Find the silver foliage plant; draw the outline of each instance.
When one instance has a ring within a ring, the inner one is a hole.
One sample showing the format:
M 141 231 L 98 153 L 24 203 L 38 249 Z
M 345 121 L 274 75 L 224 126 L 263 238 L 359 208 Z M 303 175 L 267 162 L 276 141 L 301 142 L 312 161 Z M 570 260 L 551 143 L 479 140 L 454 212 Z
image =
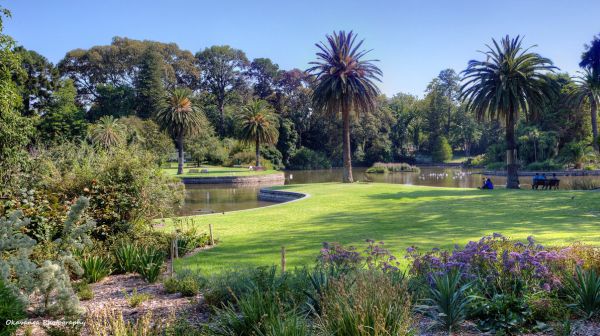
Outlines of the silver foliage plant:
M 31 220 L 24 217 L 22 211 L 15 211 L 7 217 L 0 217 L 0 278 L 17 294 L 24 303 L 35 305 L 33 308 L 40 313 L 47 313 L 61 315 L 75 315 L 83 312 L 78 299 L 70 284 L 70 272 L 80 276 L 84 271 L 72 254 L 92 244 L 89 233 L 95 226 L 94 221 L 83 219 L 84 213 L 89 204 L 88 198 L 80 197 L 71 208 L 65 221 L 60 236 L 54 242 L 58 249 L 58 257 L 53 260 L 43 260 L 40 267 L 30 259 L 36 241 L 23 233 Z M 37 295 L 42 298 L 39 303 L 34 303 L 30 298 Z

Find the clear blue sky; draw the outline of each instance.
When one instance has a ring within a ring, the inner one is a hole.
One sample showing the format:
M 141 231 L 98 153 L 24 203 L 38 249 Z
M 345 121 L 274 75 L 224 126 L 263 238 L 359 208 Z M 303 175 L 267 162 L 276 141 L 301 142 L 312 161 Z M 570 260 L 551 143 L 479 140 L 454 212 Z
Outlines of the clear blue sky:
M 421 95 L 429 81 L 445 68 L 464 69 L 468 60 L 479 56 L 477 52 L 493 37 L 518 34 L 525 35 L 525 44 L 538 44 L 536 51 L 553 60 L 563 71 L 575 72 L 584 45 L 600 32 L 600 0 L 520 0 L 476 1 L 456 0 L 372 1 L 290 0 L 270 1 L 248 0 L 231 1 L 135 0 L 89 0 L 8 0 L 1 4 L 13 12 L 13 19 L 6 21 L 6 32 L 27 48 L 35 50 L 56 63 L 71 49 L 109 44 L 113 35 L 177 43 L 182 48 L 195 52 L 213 44 L 227 44 L 245 51 L 249 58 L 268 57 L 285 69 L 297 68 L 305 69 L 315 52 L 314 43 L 323 39 L 325 34 L 340 29 L 353 30 L 366 40 L 365 47 L 374 49 L 371 56 L 380 60 L 379 65 L 384 73 L 381 91 L 390 95 L 401 91 Z

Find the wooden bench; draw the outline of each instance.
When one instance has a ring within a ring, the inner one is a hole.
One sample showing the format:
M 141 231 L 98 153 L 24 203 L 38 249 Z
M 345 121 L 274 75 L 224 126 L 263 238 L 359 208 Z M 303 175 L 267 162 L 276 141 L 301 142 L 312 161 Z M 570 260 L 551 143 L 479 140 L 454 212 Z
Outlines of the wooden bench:
M 532 184 L 532 189 L 539 189 L 540 185 L 542 188 L 542 190 L 546 190 L 557 189 L 559 188 L 560 179 L 546 179 L 544 180 L 535 180 Z

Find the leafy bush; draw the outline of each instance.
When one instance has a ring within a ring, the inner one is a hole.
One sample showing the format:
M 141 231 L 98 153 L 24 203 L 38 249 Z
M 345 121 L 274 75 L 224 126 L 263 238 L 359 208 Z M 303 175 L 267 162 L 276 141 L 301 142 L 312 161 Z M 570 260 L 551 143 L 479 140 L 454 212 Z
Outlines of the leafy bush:
M 535 162 L 531 163 L 526 166 L 526 169 L 531 171 L 556 170 L 561 170 L 564 168 L 564 164 L 558 163 L 550 159 L 545 161 L 539 162 Z
M 84 257 L 81 261 L 81 266 L 84 271 L 83 277 L 90 283 L 94 283 L 99 281 L 111 274 L 112 270 L 112 260 L 107 257 L 95 255 Z
M 295 151 L 291 158 L 290 156 L 288 169 L 297 170 L 308 170 L 323 169 L 327 169 L 331 168 L 331 161 L 322 153 L 309 149 L 305 147 L 301 147 Z
M 438 136 L 436 140 L 433 147 L 432 154 L 432 160 L 435 162 L 445 162 L 451 160 L 453 155 L 452 148 L 446 138 L 442 136 Z
M 131 308 L 133 308 L 137 307 L 144 302 L 149 300 L 153 297 L 150 294 L 146 293 L 138 293 L 137 288 L 134 288 L 132 292 L 129 295 L 124 289 L 123 292 L 124 296 L 128 304 Z
M 429 290 L 429 296 L 423 301 L 427 304 L 416 307 L 425 313 L 450 334 L 458 329 L 460 325 L 466 318 L 468 307 L 472 299 L 466 294 L 472 283 L 461 284 L 462 281 L 460 273 L 456 271 L 452 271 L 441 275 L 437 274 L 433 276 L 433 283 Z
M 413 166 L 409 164 L 405 163 L 385 163 L 377 162 L 371 167 L 366 170 L 366 173 L 386 173 L 391 172 L 389 173 L 398 172 L 418 172 L 421 170 L 417 166 Z
M 123 243 L 116 247 L 113 252 L 114 257 L 116 262 L 115 265 L 117 267 L 117 271 L 124 273 L 128 273 L 135 272 L 136 268 L 136 262 L 139 254 L 137 246 L 131 243 Z
M 153 219 L 170 215 L 183 202 L 184 194 L 183 184 L 167 175 L 157 166 L 155 155 L 140 147 L 134 146 L 104 150 L 81 143 L 66 143 L 40 151 L 31 164 L 37 167 L 26 189 L 39 189 L 51 194 L 57 204 L 67 202 L 83 193 L 89 200 L 88 215 L 96 221 L 95 238 L 105 240 L 117 233 L 134 231 L 147 224 Z
M 516 294 L 496 294 L 490 299 L 483 298 L 475 302 L 474 317 L 478 319 L 477 324 L 479 329 L 485 332 L 490 332 L 494 334 L 517 334 L 528 331 L 537 326 L 533 318 L 533 313 L 523 297 Z
M 568 296 L 571 303 L 569 306 L 573 309 L 580 315 L 585 318 L 590 318 L 600 312 L 600 277 L 595 270 L 584 270 L 579 267 L 577 267 L 575 277 L 565 277 L 568 284 Z
M 506 163 L 504 162 L 492 162 L 485 165 L 485 168 L 489 170 L 505 170 L 506 168 Z
M 156 282 L 161 273 L 164 261 L 165 256 L 163 252 L 156 249 L 152 247 L 144 247 L 139 249 L 138 257 L 136 263 L 136 272 L 140 274 L 144 280 L 150 283 Z
M 12 335 L 17 329 L 19 325 L 7 323 L 7 321 L 12 321 L 17 322 L 26 318 L 25 310 L 26 306 L 19 296 L 14 293 L 13 289 L 9 288 L 0 278 L 0 336 L 7 336 Z

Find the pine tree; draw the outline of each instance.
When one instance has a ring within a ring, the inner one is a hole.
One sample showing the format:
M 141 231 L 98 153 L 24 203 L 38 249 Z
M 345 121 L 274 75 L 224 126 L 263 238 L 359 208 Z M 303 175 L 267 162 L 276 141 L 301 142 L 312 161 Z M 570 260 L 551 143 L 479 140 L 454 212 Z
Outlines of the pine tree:
M 137 114 L 140 118 L 147 119 L 153 116 L 158 111 L 164 92 L 163 82 L 162 81 L 163 61 L 160 53 L 152 48 L 149 48 L 146 52 L 140 65 L 140 71 L 136 81 L 137 97 Z

